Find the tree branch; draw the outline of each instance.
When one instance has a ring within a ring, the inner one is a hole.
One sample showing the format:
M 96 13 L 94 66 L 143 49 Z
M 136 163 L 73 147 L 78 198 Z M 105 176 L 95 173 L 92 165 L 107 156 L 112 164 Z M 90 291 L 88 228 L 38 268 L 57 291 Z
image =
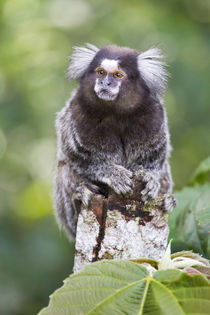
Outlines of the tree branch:
M 103 259 L 134 259 L 142 257 L 146 258 L 159 259 L 163 256 L 166 248 L 169 230 L 168 223 L 168 214 L 162 211 L 163 195 L 161 195 L 155 200 L 145 203 L 142 201 L 140 192 L 143 188 L 142 184 L 136 179 L 134 181 L 134 190 L 132 195 L 127 198 L 121 198 L 112 191 L 107 198 L 100 195 L 94 195 L 88 208 L 82 208 L 78 219 L 76 239 L 75 252 L 74 273 L 80 271 L 83 266 L 89 263 Z

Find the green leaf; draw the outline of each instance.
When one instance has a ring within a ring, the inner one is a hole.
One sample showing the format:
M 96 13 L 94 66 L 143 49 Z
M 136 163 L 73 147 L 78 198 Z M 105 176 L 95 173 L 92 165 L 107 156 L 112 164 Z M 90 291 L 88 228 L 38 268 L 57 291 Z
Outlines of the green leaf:
M 209 214 L 210 200 L 210 185 L 206 184 L 205 185 L 186 188 L 176 194 L 178 205 L 174 211 L 171 215 L 169 219 L 170 233 L 169 238 L 173 239 L 172 247 L 173 251 L 185 249 L 192 249 L 192 250 L 208 257 L 210 253 L 209 251 L 210 247 L 210 236 L 208 232 L 210 219 L 209 221 L 210 212 Z
M 207 173 L 210 172 L 210 157 L 208 157 L 208 158 L 201 162 L 201 163 L 196 170 L 193 175 L 190 182 L 192 184 L 198 183 L 202 183 L 206 181 L 207 181 Z
M 144 267 L 131 261 L 112 261 L 114 260 L 94 263 L 87 266 L 79 273 L 70 277 L 64 281 L 64 286 L 53 293 L 50 299 L 49 306 L 42 310 L 38 315 L 50 315 L 54 314 L 61 315 L 77 315 L 81 314 L 98 315 L 124 314 L 137 315 L 169 315 L 193 314 L 196 309 L 196 314 L 209 314 L 210 304 L 210 282 L 200 275 L 195 275 L 191 276 L 183 272 L 176 270 L 165 270 L 155 272 L 153 277 L 149 275 Z
M 169 219 L 169 223 L 171 231 L 170 235 L 170 239 L 174 239 L 174 235 L 173 234 L 176 229 L 176 221 L 178 217 L 185 208 L 195 201 L 196 201 L 199 196 L 204 192 L 210 192 L 210 187 L 209 183 L 204 185 L 199 185 L 192 187 L 186 187 L 183 189 L 175 193 L 175 197 L 177 201 L 177 205 L 173 212 L 170 214 Z
M 196 219 L 194 208 L 192 205 L 190 208 L 186 207 L 181 215 L 178 217 L 177 222 L 177 226 L 176 230 L 177 234 L 177 239 L 185 243 L 188 249 L 192 249 L 194 252 L 198 252 L 203 255 L 208 255 L 207 246 L 208 248 L 208 227 L 205 225 L 199 225 Z
M 52 310 L 56 314 L 68 314 L 72 315 L 79 314 L 84 314 L 94 308 L 99 303 L 106 298 L 113 295 L 117 290 L 134 282 L 142 279 L 148 275 L 146 268 L 138 264 L 127 261 L 104 261 L 88 265 L 79 273 L 68 278 L 64 282 L 64 286 L 55 292 L 51 297 L 49 307 L 43 310 L 40 314 L 42 315 L 51 314 Z
M 158 267 L 158 262 L 156 260 L 148 258 L 139 258 L 137 259 L 130 259 L 130 261 L 140 264 L 149 264 L 153 267 L 157 269 Z
M 207 189 L 202 193 L 196 201 L 194 205 L 194 208 L 196 219 L 200 225 L 208 225 L 210 229 L 210 189 Z
M 204 208 L 206 207 L 199 209 L 197 213 L 196 214 L 196 219 L 197 219 L 199 224 L 202 225 L 208 224 L 209 226 L 210 222 L 210 207 L 208 207 Z

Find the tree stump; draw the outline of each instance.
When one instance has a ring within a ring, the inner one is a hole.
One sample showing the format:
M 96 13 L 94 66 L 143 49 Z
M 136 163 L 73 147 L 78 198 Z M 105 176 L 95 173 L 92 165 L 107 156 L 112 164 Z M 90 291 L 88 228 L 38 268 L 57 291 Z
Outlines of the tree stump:
M 163 199 L 163 195 L 159 195 L 156 200 L 145 202 L 142 201 L 140 192 L 143 188 L 142 184 L 136 179 L 134 179 L 134 187 L 133 194 L 127 198 L 120 197 L 112 191 L 109 194 L 108 199 L 100 195 L 94 195 L 88 208 L 82 208 L 78 218 L 75 249 L 74 273 L 78 272 L 86 264 L 104 259 L 128 259 L 145 258 L 160 259 L 163 255 L 165 251 L 169 232 L 168 221 L 168 214 L 162 210 Z

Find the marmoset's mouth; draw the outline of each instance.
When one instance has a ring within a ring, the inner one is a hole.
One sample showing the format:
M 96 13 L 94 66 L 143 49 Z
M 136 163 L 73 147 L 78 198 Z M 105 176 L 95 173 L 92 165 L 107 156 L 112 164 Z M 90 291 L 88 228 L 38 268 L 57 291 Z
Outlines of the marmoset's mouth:
M 105 100 L 110 101 L 114 100 L 117 96 L 117 94 L 111 94 L 110 91 L 106 90 L 107 89 L 104 89 L 100 90 L 97 94 L 97 96 L 101 99 Z

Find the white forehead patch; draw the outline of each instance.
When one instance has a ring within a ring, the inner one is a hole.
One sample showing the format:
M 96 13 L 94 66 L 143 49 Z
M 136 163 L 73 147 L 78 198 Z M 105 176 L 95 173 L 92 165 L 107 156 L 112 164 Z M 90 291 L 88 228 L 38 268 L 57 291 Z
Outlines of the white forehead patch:
M 104 59 L 101 64 L 101 68 L 102 66 L 106 72 L 112 72 L 118 69 L 118 65 L 119 61 L 118 60 L 110 59 Z

